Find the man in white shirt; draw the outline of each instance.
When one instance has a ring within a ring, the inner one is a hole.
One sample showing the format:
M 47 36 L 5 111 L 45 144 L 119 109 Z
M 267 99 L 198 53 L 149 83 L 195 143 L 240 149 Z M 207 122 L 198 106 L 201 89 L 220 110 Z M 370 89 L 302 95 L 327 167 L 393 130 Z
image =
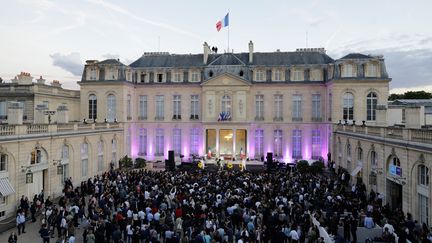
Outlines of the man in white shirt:
M 294 243 L 299 241 L 299 236 L 296 230 L 293 228 L 290 233 L 291 242 L 292 242 Z

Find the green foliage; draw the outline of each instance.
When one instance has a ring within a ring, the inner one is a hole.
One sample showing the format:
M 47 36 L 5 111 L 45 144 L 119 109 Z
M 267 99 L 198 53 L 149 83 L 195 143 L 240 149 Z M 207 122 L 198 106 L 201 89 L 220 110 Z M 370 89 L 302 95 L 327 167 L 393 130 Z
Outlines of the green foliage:
M 125 156 L 119 160 L 120 169 L 121 168 L 128 168 L 132 167 L 133 162 L 132 158 L 131 158 L 126 155 L 127 156 Z
M 142 158 L 136 158 L 135 161 L 135 168 L 145 168 L 146 166 L 146 160 Z
M 297 162 L 296 167 L 297 171 L 301 173 L 308 172 L 309 168 L 309 164 L 308 161 L 304 160 L 301 160 Z
M 431 99 L 432 97 L 432 93 L 427 92 L 423 91 L 409 91 L 402 94 L 391 94 L 388 99 L 390 100 L 405 99 Z
M 315 161 L 315 163 L 314 161 L 310 167 L 310 171 L 313 173 L 321 173 L 323 171 L 324 167 L 324 163 L 321 161 Z

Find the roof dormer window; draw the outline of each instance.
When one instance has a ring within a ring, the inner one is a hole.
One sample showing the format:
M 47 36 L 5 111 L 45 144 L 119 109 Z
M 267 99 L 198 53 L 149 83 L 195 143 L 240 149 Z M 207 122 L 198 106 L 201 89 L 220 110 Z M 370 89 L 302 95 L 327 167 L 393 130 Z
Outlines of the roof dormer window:
M 274 81 L 283 81 L 283 71 L 279 69 L 275 69 L 274 72 L 273 82 Z
M 310 80 L 313 81 L 323 81 L 323 70 L 319 69 L 313 69 L 312 71 L 311 69 L 310 76 Z
M 291 73 L 291 81 L 304 81 L 304 71 L 302 70 L 293 70 Z
M 365 76 L 368 77 L 378 77 L 378 65 L 375 63 L 369 63 L 366 65 Z
M 355 70 L 356 72 L 354 65 L 349 63 L 347 64 L 343 64 L 342 67 L 342 77 L 345 78 L 354 77 L 356 76 L 355 74 Z
M 256 70 L 255 73 L 255 81 L 265 81 L 265 71 L 263 70 Z
M 174 71 L 172 76 L 173 76 L 172 82 L 182 82 L 183 80 L 183 73 L 179 71 Z

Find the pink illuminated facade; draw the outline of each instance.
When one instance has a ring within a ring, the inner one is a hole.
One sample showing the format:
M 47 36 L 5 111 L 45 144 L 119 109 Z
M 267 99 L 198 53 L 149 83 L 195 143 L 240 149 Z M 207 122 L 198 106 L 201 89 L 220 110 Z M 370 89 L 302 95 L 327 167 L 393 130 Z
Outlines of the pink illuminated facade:
M 227 160 L 245 158 L 262 160 L 269 151 L 280 161 L 291 162 L 301 159 L 326 159 L 332 144 L 332 122 L 345 121 L 352 123 L 364 120 L 368 124 L 375 124 L 373 113 L 377 104 L 385 103 L 389 79 L 386 72 L 383 58 L 358 54 L 351 54 L 336 60 L 328 56 L 322 48 L 299 49 L 293 52 L 253 52 L 253 42 L 249 42 L 249 52 L 217 54 L 205 42 L 203 53 L 182 55 L 165 53 L 146 53 L 133 63 L 126 65 L 117 60 L 87 61 L 81 83 L 81 97 L 92 97 L 91 103 L 97 98 L 97 118 L 124 123 L 125 131 L 125 151 L 133 157 L 142 157 L 150 161 L 167 159 L 169 149 L 175 151 L 176 160 L 190 161 L 194 156 L 206 156 L 210 158 L 223 158 Z M 377 100 L 366 111 L 366 97 L 373 92 Z M 368 87 L 360 93 L 354 86 L 366 82 Z M 88 99 L 81 98 L 81 109 L 89 109 Z M 365 105 L 354 107 L 359 102 Z M 93 104 L 91 112 L 96 112 Z

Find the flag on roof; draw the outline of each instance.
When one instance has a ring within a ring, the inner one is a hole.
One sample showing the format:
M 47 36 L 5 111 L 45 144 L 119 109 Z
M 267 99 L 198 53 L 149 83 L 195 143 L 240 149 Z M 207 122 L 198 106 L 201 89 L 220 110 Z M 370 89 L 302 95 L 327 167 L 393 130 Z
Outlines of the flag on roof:
M 227 27 L 229 24 L 229 13 L 227 13 L 223 19 L 218 21 L 216 24 L 216 28 L 218 32 L 219 31 L 224 27 Z

